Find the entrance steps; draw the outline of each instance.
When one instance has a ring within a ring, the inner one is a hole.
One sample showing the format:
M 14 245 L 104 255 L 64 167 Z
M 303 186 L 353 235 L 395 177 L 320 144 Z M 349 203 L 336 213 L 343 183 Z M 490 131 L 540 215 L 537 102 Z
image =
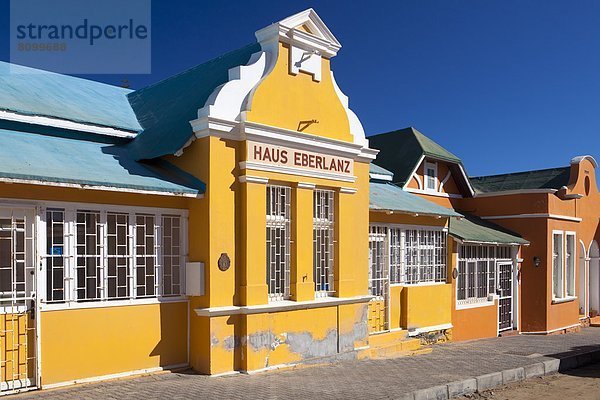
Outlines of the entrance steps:
M 431 352 L 431 348 L 422 348 L 420 339 L 408 337 L 408 330 L 393 330 L 393 331 L 378 333 L 369 335 L 369 347 L 363 355 L 366 358 L 387 358 L 408 355 L 422 354 Z
M 598 316 L 590 318 L 590 326 L 593 327 L 600 327 L 600 316 Z

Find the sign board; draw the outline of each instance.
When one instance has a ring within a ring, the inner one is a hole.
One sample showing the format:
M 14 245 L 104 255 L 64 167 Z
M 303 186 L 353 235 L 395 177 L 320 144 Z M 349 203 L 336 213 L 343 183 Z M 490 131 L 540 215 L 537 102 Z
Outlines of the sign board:
M 354 161 L 350 158 L 335 156 L 304 150 L 295 149 L 287 147 L 249 141 L 247 143 L 247 161 L 252 162 L 306 170 L 309 171 L 340 175 L 344 175 L 349 177 L 353 176 Z

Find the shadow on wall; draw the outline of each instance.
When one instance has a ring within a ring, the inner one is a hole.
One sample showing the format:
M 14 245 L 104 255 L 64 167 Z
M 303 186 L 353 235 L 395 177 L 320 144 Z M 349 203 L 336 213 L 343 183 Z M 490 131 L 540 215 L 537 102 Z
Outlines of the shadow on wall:
M 158 366 L 168 369 L 175 367 L 180 368 L 188 363 L 187 357 L 188 337 L 187 333 L 188 327 L 187 307 L 189 303 L 185 302 L 163 303 L 159 304 L 159 326 L 155 329 L 160 329 L 159 340 L 148 356 L 154 358 L 158 358 Z

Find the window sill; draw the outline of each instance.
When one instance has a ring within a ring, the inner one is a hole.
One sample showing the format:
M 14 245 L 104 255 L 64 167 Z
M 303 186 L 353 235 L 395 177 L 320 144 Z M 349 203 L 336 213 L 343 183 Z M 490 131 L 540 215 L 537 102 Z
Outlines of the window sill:
M 361 303 L 366 303 L 374 297 L 367 294 L 367 296 L 360 296 L 344 298 L 334 297 L 328 297 L 318 298 L 314 300 L 297 302 L 288 300 L 278 301 L 273 301 L 267 304 L 247 306 L 235 306 L 215 307 L 195 309 L 196 315 L 201 316 L 211 316 L 209 317 L 235 315 L 239 314 L 246 315 L 263 313 L 268 312 L 273 312 L 299 310 L 350 304 Z
M 456 305 L 456 310 L 460 310 L 476 308 L 486 307 L 495 305 L 496 296 L 491 300 L 487 298 L 475 300 L 467 302 L 461 303 L 457 302 Z
M 102 308 L 147 305 L 180 302 L 187 302 L 188 300 L 186 296 L 176 296 L 172 297 L 151 298 L 122 300 L 107 300 L 78 302 L 56 303 L 40 303 L 40 312 L 48 311 L 69 310 L 81 309 Z
M 569 296 L 571 297 L 559 298 L 553 298 L 551 304 L 559 304 L 571 302 L 577 300 L 577 297 L 575 296 Z
M 439 286 L 448 284 L 448 282 L 421 282 L 419 283 L 412 284 L 404 283 L 400 283 L 390 284 L 390 287 L 405 287 L 409 288 L 412 287 L 433 286 Z

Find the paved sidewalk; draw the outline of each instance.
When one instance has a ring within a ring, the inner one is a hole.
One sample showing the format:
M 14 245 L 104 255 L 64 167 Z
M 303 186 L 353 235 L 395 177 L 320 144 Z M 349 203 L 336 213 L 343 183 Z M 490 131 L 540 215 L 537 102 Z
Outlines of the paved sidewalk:
M 398 399 L 410 394 L 409 398 L 415 398 L 413 392 L 500 371 L 530 366 L 524 370 L 532 372 L 544 361 L 562 359 L 562 363 L 574 367 L 574 360 L 592 361 L 591 352 L 596 352 L 596 362 L 600 356 L 600 328 L 587 328 L 576 334 L 545 336 L 515 336 L 433 346 L 433 353 L 401 358 L 378 360 L 346 361 L 335 364 L 251 375 L 235 375 L 223 377 L 211 377 L 182 373 L 168 373 L 101 383 L 74 386 L 69 388 L 25 393 L 11 397 L 16 400 L 33 399 L 116 399 L 120 400 L 139 399 L 232 399 L 343 399 Z M 548 361 L 548 365 L 558 366 L 558 361 Z

